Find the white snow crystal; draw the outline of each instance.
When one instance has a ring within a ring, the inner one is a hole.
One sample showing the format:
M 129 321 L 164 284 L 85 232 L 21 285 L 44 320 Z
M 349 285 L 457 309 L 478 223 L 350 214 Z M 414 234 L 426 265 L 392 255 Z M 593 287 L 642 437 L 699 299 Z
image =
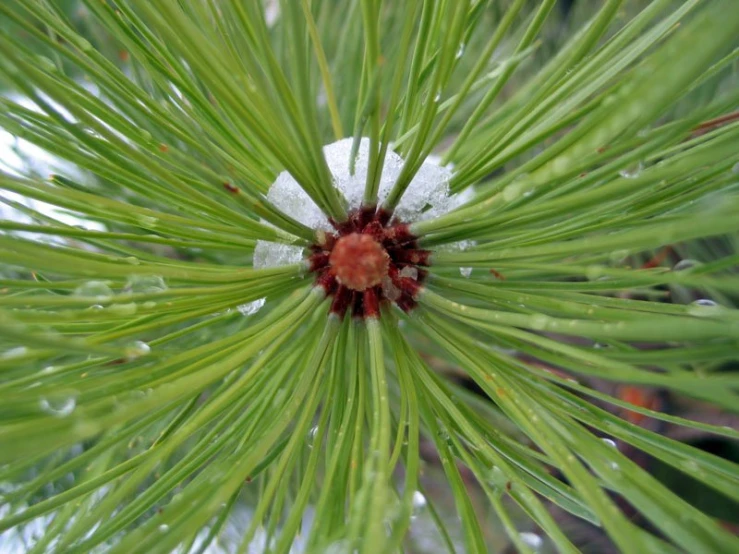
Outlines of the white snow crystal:
M 431 157 L 419 169 L 400 200 L 395 212 L 400 218 L 409 221 L 417 221 L 439 216 L 468 201 L 471 196 L 471 188 L 450 197 L 449 184 L 451 170 L 438 165 L 438 158 Z M 361 139 L 355 162 L 354 173 L 350 173 L 350 158 L 353 139 L 347 138 L 323 147 L 323 152 L 334 180 L 334 185 L 344 195 L 351 209 L 359 207 L 363 196 L 369 161 L 369 150 L 370 142 L 368 138 Z M 282 171 L 268 191 L 267 199 L 279 209 L 310 228 L 330 230 L 331 226 L 321 210 L 288 172 Z M 296 263 L 302 259 L 303 253 L 300 247 L 274 243 L 266 241 L 258 241 L 254 254 L 254 267 L 258 269 Z M 401 172 L 404 162 L 402 158 L 392 151 L 387 151 L 381 175 L 378 194 L 380 204 L 386 199 Z
M 289 265 L 300 262 L 303 257 L 303 248 L 299 246 L 295 246 L 259 240 L 257 243 L 253 256 L 253 264 L 256 269 Z
M 430 156 L 419 169 L 407 188 L 395 210 L 395 214 L 402 220 L 413 222 L 440 216 L 469 201 L 473 194 L 472 189 L 468 188 L 456 195 L 450 195 L 449 182 L 452 174 L 450 167 L 439 166 L 440 160 L 437 156 Z M 361 138 L 354 165 L 354 172 L 350 172 L 350 160 L 353 138 L 346 138 L 323 147 L 323 152 L 336 187 L 347 201 L 350 209 L 359 208 L 363 197 L 369 162 L 370 139 Z M 331 225 L 322 211 L 287 171 L 282 171 L 268 191 L 267 199 L 277 208 L 311 229 L 332 230 Z M 253 261 L 254 269 L 273 267 L 298 263 L 303 257 L 303 248 L 259 240 L 255 248 Z M 402 170 L 405 161 L 392 150 L 388 150 L 381 173 L 378 194 L 378 204 L 382 204 L 389 194 Z M 253 313 L 250 307 L 258 302 L 249 303 L 249 313 Z
M 397 207 L 395 212 L 402 220 L 417 221 L 437 216 L 449 211 L 459 199 L 449 195 L 449 182 L 451 171 L 432 162 L 426 162 L 421 166 L 406 190 Z M 369 151 L 370 141 L 366 138 L 361 139 L 355 162 L 354 173 L 350 173 L 350 158 L 353 139 L 347 138 L 323 147 L 323 152 L 334 180 L 334 186 L 341 191 L 352 209 L 360 206 L 364 191 L 369 162 Z M 310 228 L 330 230 L 331 227 L 325 215 L 303 190 L 287 171 L 280 173 L 267 194 L 267 198 L 273 205 Z M 378 194 L 380 204 L 386 199 L 401 172 L 404 162 L 402 158 L 392 151 L 387 151 L 381 175 Z

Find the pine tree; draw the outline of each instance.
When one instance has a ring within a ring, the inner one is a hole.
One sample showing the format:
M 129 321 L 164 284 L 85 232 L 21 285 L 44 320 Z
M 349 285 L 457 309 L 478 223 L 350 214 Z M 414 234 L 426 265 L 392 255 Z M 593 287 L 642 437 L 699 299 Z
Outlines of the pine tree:
M 667 394 L 728 415 L 737 410 L 739 179 L 739 129 L 737 71 L 739 12 L 730 0 L 579 1 L 566 11 L 554 0 L 278 0 L 100 1 L 8 0 L 0 3 L 0 122 L 21 158 L 28 144 L 49 156 L 51 169 L 28 163 L 0 165 L 0 200 L 15 213 L 0 222 L 0 531 L 28 552 L 498 552 L 507 551 L 737 552 L 739 541 L 706 503 L 688 501 L 651 472 L 644 459 L 661 462 L 732 507 L 739 501 L 739 466 L 663 433 L 666 425 L 727 441 L 739 439 L 736 427 L 670 413 L 662 399 Z

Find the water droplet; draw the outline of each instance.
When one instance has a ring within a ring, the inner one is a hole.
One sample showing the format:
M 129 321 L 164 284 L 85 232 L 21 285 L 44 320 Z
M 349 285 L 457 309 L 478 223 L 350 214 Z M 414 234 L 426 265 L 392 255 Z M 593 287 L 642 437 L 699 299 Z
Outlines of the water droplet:
M 284 388 L 280 388 L 275 395 L 275 396 L 272 403 L 274 407 L 280 407 L 280 408 L 284 405 L 286 394 Z
M 151 349 L 149 345 L 142 341 L 135 341 L 128 346 L 124 349 L 126 361 L 131 361 L 136 359 L 149 353 Z
M 350 547 L 350 542 L 345 540 L 340 540 L 330 544 L 323 550 L 324 554 L 348 554 L 352 553 L 352 549 Z
M 544 315 L 540 314 L 536 314 L 531 317 L 529 321 L 530 321 L 530 327 L 536 330 L 542 330 L 546 328 L 549 322 L 550 318 Z
M 709 299 L 700 299 L 691 303 L 688 307 L 688 314 L 698 317 L 716 315 L 722 307 L 714 301 Z
M 612 263 L 617 263 L 622 261 L 629 256 L 629 250 L 623 249 L 619 249 L 621 250 L 616 250 L 610 253 L 609 257 Z
M 637 134 L 638 137 L 643 138 L 647 137 L 650 133 L 651 132 L 651 128 L 652 127 L 648 126 L 638 131 Z
M 132 265 L 139 265 L 141 261 L 137 258 L 133 256 L 129 256 L 124 258 L 123 259 L 123 260 Z
M 441 94 L 439 91 L 434 98 L 435 103 L 436 102 L 439 102 L 441 98 Z
M 511 202 L 519 197 L 522 193 L 522 184 L 518 183 L 512 183 L 504 188 L 502 193 L 504 201 Z
M 37 56 L 37 62 L 40 68 L 45 71 L 50 73 L 56 72 L 57 68 L 53 61 L 49 58 L 45 56 Z
M 164 280 L 161 276 L 151 275 L 132 275 L 128 279 L 124 288 L 124 292 L 129 292 L 135 294 L 147 294 L 163 292 L 167 290 L 168 288 Z
M 312 448 L 315 441 L 316 436 L 318 432 L 318 427 L 314 425 L 309 431 L 307 436 L 307 440 L 309 448 Z
M 92 49 L 93 48 L 91 43 L 85 39 L 81 37 L 77 36 L 75 39 L 76 46 L 82 51 L 88 51 Z
M 136 217 L 136 219 L 140 225 L 147 228 L 155 228 L 158 223 L 158 218 L 152 216 L 144 215 L 140 215 Z M 149 140 L 151 137 L 149 134 Z
M 601 438 L 602 442 L 609 446 L 617 449 L 617 445 L 616 442 L 609 438 Z
M 603 270 L 603 266 L 597 265 L 591 265 L 586 268 L 585 273 L 586 278 L 592 281 L 597 279 L 602 276 Z
M 111 305 L 108 309 L 112 314 L 127 316 L 135 314 L 137 310 L 137 305 L 133 302 L 129 303 L 120 303 Z
M 73 296 L 87 298 L 91 298 L 100 301 L 105 301 L 111 299 L 113 295 L 111 288 L 103 281 L 92 280 L 94 281 L 89 281 L 77 287 L 73 292 Z
M 423 511 L 427 504 L 427 500 L 425 496 L 419 491 L 414 491 L 412 497 L 413 516 L 418 516 Z
M 55 367 L 53 366 L 47 366 L 43 368 L 42 373 L 47 374 L 53 373 L 55 371 Z
M 465 44 L 463 43 L 461 43 L 458 50 L 456 54 L 456 59 L 458 59 L 462 57 L 465 51 Z
M 643 169 L 643 163 L 640 161 L 633 165 L 620 171 L 619 172 L 620 176 L 624 178 L 637 178 L 640 174 Z
M 505 475 L 499 467 L 495 466 L 491 469 L 488 480 L 493 487 L 497 489 L 503 489 L 508 481 Z
M 74 395 L 63 397 L 56 396 L 58 397 L 41 398 L 39 404 L 42 411 L 56 417 L 65 417 L 70 415 L 74 410 L 76 406 L 76 399 Z
M 28 351 L 27 347 L 23 346 L 19 346 L 10 349 L 4 352 L 0 358 L 4 359 L 8 359 L 17 358 L 25 355 Z
M 702 265 L 699 261 L 691 259 L 684 259 L 675 264 L 672 271 L 682 271 L 689 270 Z
M 87 307 L 87 311 L 99 311 L 104 309 L 104 307 L 102 305 L 98 304 L 94 304 L 88 308 Z
M 237 307 L 238 311 L 245 316 L 251 315 L 257 313 L 261 309 L 265 302 L 264 298 L 247 303 L 243 304 Z
M 158 526 L 158 530 L 163 533 L 168 531 L 169 530 L 169 526 L 166 524 L 162 524 Z
M 468 278 L 470 277 L 473 269 L 472 267 L 460 267 L 459 269 L 460 273 L 463 277 Z
M 524 544 L 535 551 L 540 549 L 543 544 L 542 538 L 538 535 L 534 533 L 530 532 L 519 532 L 519 537 Z

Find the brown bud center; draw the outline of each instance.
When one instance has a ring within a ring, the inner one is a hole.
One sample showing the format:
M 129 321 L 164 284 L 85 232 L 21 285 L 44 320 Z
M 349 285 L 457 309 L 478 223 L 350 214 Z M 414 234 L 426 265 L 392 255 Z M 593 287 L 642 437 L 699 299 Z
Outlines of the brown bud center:
M 368 234 L 353 233 L 340 237 L 331 253 L 329 260 L 332 271 L 339 283 L 354 291 L 362 291 L 380 284 L 383 278 L 388 274 L 389 262 L 389 256 L 381 244 Z

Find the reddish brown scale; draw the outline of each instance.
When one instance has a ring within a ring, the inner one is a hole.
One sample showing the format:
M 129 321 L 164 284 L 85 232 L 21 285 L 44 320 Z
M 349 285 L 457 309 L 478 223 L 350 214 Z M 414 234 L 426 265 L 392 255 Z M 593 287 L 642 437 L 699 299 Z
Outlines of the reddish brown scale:
M 376 220 L 380 222 L 381 225 L 386 226 L 390 221 L 392 217 L 393 213 L 390 211 L 381 208 L 377 210 L 376 216 Z
M 229 192 L 233 194 L 237 194 L 239 191 L 238 187 L 228 182 L 224 182 L 223 185 L 225 189 Z
M 316 274 L 316 284 L 324 289 L 326 295 L 332 297 L 330 312 L 342 317 L 350 310 L 354 317 L 367 318 L 379 318 L 383 304 L 395 303 L 399 308 L 407 312 L 416 307 L 416 298 L 429 272 L 420 267 L 429 265 L 431 252 L 417 248 L 417 237 L 411 233 L 408 225 L 393 218 L 391 212 L 371 206 L 353 210 L 343 222 L 330 221 L 336 233 L 325 232 L 320 233 L 315 244 L 310 247 L 311 253 L 308 259 L 309 271 Z
M 317 252 L 326 251 L 330 252 L 333 248 L 335 244 L 337 239 L 336 235 L 330 232 L 322 231 L 318 231 L 318 238 L 317 242 L 310 247 L 313 252 Z
M 332 302 L 331 308 L 331 312 L 335 313 L 341 310 L 345 310 L 349 303 L 352 302 L 354 295 L 353 291 L 344 286 L 338 286 L 334 295 Z
M 324 244 L 326 249 L 330 251 L 335 246 L 336 242 L 338 239 L 336 235 L 332 234 L 328 235 L 327 234 Z
M 400 269 L 403 267 L 413 267 L 408 264 L 402 263 L 404 264 L 396 264 L 391 265 L 388 271 L 388 275 L 392 281 L 396 286 L 400 287 L 401 283 Z
M 316 281 L 316 286 L 321 286 L 324 290 L 326 295 L 329 296 L 335 293 L 338 287 L 338 283 L 337 283 L 335 278 L 328 269 L 324 269 L 323 271 L 319 272 Z
M 421 284 L 417 280 L 409 278 L 403 278 L 401 281 L 402 284 L 400 288 L 405 293 L 409 294 L 413 299 L 417 296 L 421 289 Z
M 369 206 L 363 207 L 358 211 L 358 225 L 360 229 L 362 229 L 372 222 L 375 218 L 377 211 L 375 206 Z
M 505 280 L 505 278 L 501 273 L 496 270 L 491 268 L 489 271 L 493 276 L 501 280 Z
M 669 257 L 673 255 L 677 255 L 671 245 L 666 246 L 659 252 L 653 257 L 641 266 L 641 269 L 647 269 L 654 268 L 659 266 Z
M 381 244 L 385 242 L 386 238 L 385 229 L 377 221 L 373 221 L 366 225 L 362 230 L 362 234 L 368 235 L 372 237 L 375 241 Z
M 409 277 L 405 277 L 401 276 L 400 272 L 396 266 L 393 266 L 390 270 L 388 274 L 393 283 L 402 293 L 406 293 L 414 299 L 420 288 L 420 284 L 417 279 L 413 279 Z
M 329 222 L 336 230 L 340 237 L 341 236 L 355 231 L 354 221 L 350 218 L 343 222 L 337 222 L 330 217 Z
M 396 262 L 401 263 L 424 266 L 429 266 L 430 251 L 417 249 L 412 249 L 394 248 L 392 249 L 388 249 L 390 254 Z
M 396 303 L 404 312 L 409 312 L 416 306 L 416 302 L 414 298 L 410 295 L 405 292 L 402 292 L 400 298 L 396 299 Z
M 364 314 L 363 309 L 363 294 L 356 291 L 354 291 L 352 297 L 351 305 L 352 311 L 352 316 L 356 318 L 362 318 Z M 347 306 L 345 310 L 349 307 Z
M 390 238 L 398 244 L 402 244 L 411 241 L 415 241 L 417 237 L 411 233 L 408 224 L 401 223 L 393 226 L 388 229 L 388 237 Z
M 325 252 L 321 251 L 309 257 L 309 261 L 310 265 L 309 270 L 311 272 L 315 272 L 325 267 L 329 264 L 329 255 Z
M 381 293 L 381 287 L 375 287 L 364 292 L 362 301 L 363 305 L 363 313 L 365 317 L 370 317 L 375 318 L 379 317 L 380 310 L 379 301 L 379 297 Z

